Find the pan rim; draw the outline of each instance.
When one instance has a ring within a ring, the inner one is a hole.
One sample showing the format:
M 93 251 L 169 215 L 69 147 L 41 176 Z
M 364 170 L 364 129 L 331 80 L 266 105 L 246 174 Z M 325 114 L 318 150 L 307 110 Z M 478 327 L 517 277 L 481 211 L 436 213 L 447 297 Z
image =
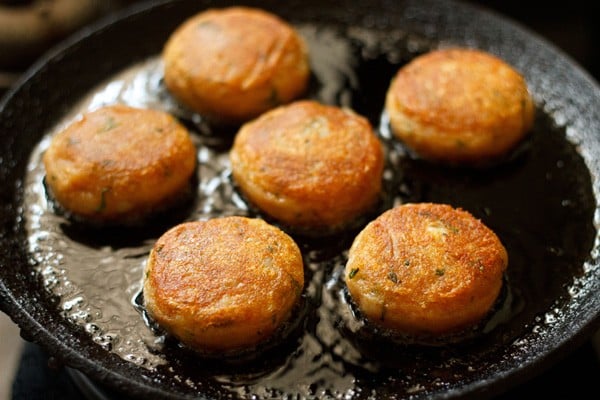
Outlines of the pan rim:
M 64 343 L 38 322 L 29 311 L 19 306 L 19 301 L 0 278 L 0 306 L 20 327 L 26 325 L 33 326 L 30 332 L 21 334 L 31 339 L 38 340 L 42 336 L 51 343 L 45 342 L 43 347 L 64 363 L 85 373 L 99 378 L 101 382 L 113 387 L 119 388 L 125 383 L 135 388 L 130 394 L 140 397 L 150 395 L 172 398 L 173 394 L 129 379 L 99 363 L 95 363 Z M 539 368 L 543 364 L 556 361 L 566 355 L 568 347 L 579 345 L 594 331 L 600 328 L 600 305 L 598 301 L 590 305 L 596 312 L 586 314 L 587 319 L 581 320 L 575 330 L 576 334 L 555 342 L 556 348 L 546 350 L 532 359 L 526 359 L 520 368 L 500 372 L 492 384 L 485 381 L 474 382 L 458 389 L 454 389 L 433 398 L 453 398 L 457 396 L 490 394 L 499 393 L 508 383 L 512 386 L 522 382 L 532 376 L 542 372 Z M 122 23 L 129 18 L 169 5 L 184 1 L 159 0 L 136 5 L 87 27 L 52 49 L 37 61 L 15 84 L 0 101 L 0 115 L 14 97 L 38 74 L 50 63 L 59 61 L 64 53 L 81 45 L 90 36 L 101 35 L 102 30 L 109 29 L 116 23 Z M 560 56 L 559 60 L 572 68 L 571 73 L 575 74 L 577 80 L 583 80 L 586 86 L 592 88 L 596 103 L 600 105 L 600 90 L 592 77 L 567 56 L 541 38 L 536 38 L 536 42 L 540 43 L 546 52 Z M 514 32 L 533 38 L 536 36 L 510 22 L 497 15 L 491 19 L 499 19 Z M 597 197 L 599 192 L 597 177 L 592 176 L 594 193 Z M 589 168 L 594 161 L 584 153 L 583 155 Z M 598 268 L 591 270 L 590 275 L 599 278 Z M 598 226 L 598 214 L 593 222 Z M 476 10 L 464 5 L 460 5 L 466 9 Z M 182 394 L 183 398 L 194 398 Z M 600 171 L 596 163 L 595 171 Z

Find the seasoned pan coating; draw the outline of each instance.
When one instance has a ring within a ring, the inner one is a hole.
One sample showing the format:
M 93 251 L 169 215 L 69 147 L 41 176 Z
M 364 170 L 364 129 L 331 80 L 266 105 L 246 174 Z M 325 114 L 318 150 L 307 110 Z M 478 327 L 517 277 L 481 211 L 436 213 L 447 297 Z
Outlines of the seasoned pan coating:
M 145 307 L 154 320 L 183 343 L 200 352 L 230 351 L 246 349 L 270 338 L 290 317 L 293 307 L 298 303 L 304 284 L 303 260 L 299 248 L 287 234 L 262 220 L 243 217 L 222 217 L 205 221 L 189 222 L 175 226 L 159 238 L 152 250 L 146 265 L 143 287 Z
M 320 104 L 313 101 L 299 101 L 267 112 L 257 119 L 242 126 L 235 139 L 230 155 L 233 177 L 248 199 L 267 214 L 287 226 L 299 232 L 316 235 L 337 230 L 347 226 L 373 207 L 380 195 L 384 159 L 382 146 L 368 121 L 350 110 Z
M 478 50 L 455 48 L 434 51 L 418 57 L 399 70 L 388 89 L 386 100 L 386 109 L 389 114 L 391 127 L 394 135 L 423 158 L 444 163 L 466 165 L 484 165 L 498 161 L 517 145 L 532 127 L 534 116 L 534 104 L 524 79 L 515 69 L 495 56 Z
M 196 166 L 196 150 L 188 131 L 170 115 L 161 111 L 139 109 L 121 105 L 111 105 L 88 113 L 54 136 L 43 158 L 46 174 L 46 183 L 54 199 L 72 216 L 94 223 L 126 223 L 133 222 L 171 205 L 189 190 L 189 184 Z
M 211 9 L 195 15 L 185 22 L 171 35 L 163 51 L 165 78 L 166 85 L 173 95 L 190 108 L 220 123 L 237 124 L 257 116 L 267 110 L 294 99 L 303 93 L 308 83 L 310 72 L 307 48 L 304 41 L 293 27 L 278 17 L 263 10 L 245 7 L 232 7 L 221 9 Z
M 508 261 L 506 250 L 496 235 L 482 223 L 467 212 L 444 204 L 421 203 L 401 205 L 387 211 L 366 226 L 355 239 L 351 247 L 344 275 L 351 297 L 364 316 L 373 323 L 400 333 L 417 334 L 446 334 L 475 324 L 488 313 L 499 295 Z

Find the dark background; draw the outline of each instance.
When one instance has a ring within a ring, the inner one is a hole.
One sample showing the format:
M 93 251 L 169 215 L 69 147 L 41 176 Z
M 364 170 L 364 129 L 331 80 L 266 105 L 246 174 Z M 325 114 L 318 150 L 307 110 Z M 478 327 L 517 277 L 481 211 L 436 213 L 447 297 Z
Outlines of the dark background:
M 510 19 L 558 47 L 592 76 L 596 82 L 600 82 L 600 28 L 599 15 L 592 11 L 592 2 L 575 0 L 555 2 L 498 0 L 496 1 L 468 1 L 474 5 L 485 8 Z M 516 399 L 534 397 L 593 399 L 599 398 L 600 388 L 596 380 L 600 377 L 600 331 L 596 335 L 545 372 L 503 395 L 500 399 Z M 33 56 L 29 59 L 21 60 L 15 65 L 8 66 L 0 64 L 0 77 L 4 76 L 17 77 L 37 56 Z M 112 7 L 106 9 L 104 13 L 110 12 L 135 2 L 135 0 L 112 1 Z M 13 0 L 0 0 L 0 6 L 4 5 L 28 2 Z M 0 84 L 0 96 L 7 90 L 6 84 Z M 56 35 L 53 42 L 61 39 L 64 35 Z

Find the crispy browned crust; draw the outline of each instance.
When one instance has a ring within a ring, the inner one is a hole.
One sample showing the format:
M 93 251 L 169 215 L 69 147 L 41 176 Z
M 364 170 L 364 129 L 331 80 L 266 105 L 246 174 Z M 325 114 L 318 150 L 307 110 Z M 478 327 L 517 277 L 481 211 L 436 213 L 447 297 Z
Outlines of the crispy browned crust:
M 392 82 L 387 94 L 386 105 L 393 133 L 423 158 L 456 164 L 483 164 L 498 160 L 516 145 L 532 127 L 534 116 L 534 103 L 523 77 L 512 67 L 498 58 L 479 50 L 455 48 L 433 51 L 417 58 L 399 70 Z
M 261 220 L 242 217 L 223 217 L 206 221 L 183 223 L 166 232 L 154 245 L 146 266 L 143 289 L 146 309 L 161 326 L 190 347 L 203 352 L 210 351 L 243 349 L 266 340 L 289 318 L 292 309 L 299 299 L 304 285 L 303 261 L 299 248 L 291 238 L 282 231 Z
M 366 318 L 377 324 L 402 333 L 427 334 L 448 333 L 477 322 L 487 314 L 496 300 L 502 286 L 502 276 L 507 266 L 508 258 L 506 251 L 499 239 L 492 231 L 466 211 L 439 204 L 423 203 L 402 205 L 389 210 L 373 221 L 357 236 L 350 250 L 345 272 L 345 280 L 352 298 Z
M 165 82 L 169 90 L 188 107 L 220 122 L 239 123 L 254 117 L 271 108 L 290 101 L 303 93 L 307 85 L 310 73 L 307 48 L 303 40 L 291 26 L 277 16 L 262 10 L 244 7 L 232 7 L 221 9 L 211 9 L 190 18 L 173 33 L 164 48 Z
M 349 110 L 323 105 L 313 101 L 301 101 L 267 112 L 257 119 L 244 125 L 237 134 L 230 156 L 234 179 L 249 200 L 269 215 L 290 227 L 305 231 L 335 230 L 346 225 L 371 208 L 379 197 L 384 163 L 382 147 L 367 120 Z
M 187 130 L 170 115 L 160 111 L 137 109 L 121 105 L 105 107 L 86 114 L 54 136 L 43 158 L 46 174 L 46 182 L 55 198 L 65 210 L 88 221 L 107 222 L 131 221 L 140 218 L 161 208 L 187 189 L 196 164 L 196 150 Z

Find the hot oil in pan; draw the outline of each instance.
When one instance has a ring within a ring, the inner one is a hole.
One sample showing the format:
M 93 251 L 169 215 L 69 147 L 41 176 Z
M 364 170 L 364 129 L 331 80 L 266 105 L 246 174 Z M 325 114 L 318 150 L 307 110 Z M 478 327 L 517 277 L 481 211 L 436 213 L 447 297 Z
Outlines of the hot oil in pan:
M 149 377 L 185 393 L 199 393 L 216 398 L 232 397 L 275 398 L 288 394 L 305 397 L 395 398 L 443 390 L 477 378 L 478 371 L 487 369 L 490 360 L 499 359 L 507 349 L 527 345 L 521 338 L 560 316 L 561 300 L 569 298 L 574 276 L 582 275 L 582 266 L 592 247 L 595 232 L 591 221 L 595 209 L 589 173 L 575 146 L 566 139 L 564 129 L 554 125 L 552 117 L 538 111 L 534 132 L 508 162 L 481 170 L 452 169 L 412 159 L 391 136 L 382 109 L 387 86 L 399 66 L 435 45 L 401 31 L 381 33 L 353 28 L 343 33 L 334 28 L 303 26 L 299 29 L 309 44 L 314 75 L 309 96 L 323 102 L 351 107 L 368 118 L 378 128 L 389 155 L 385 176 L 385 198 L 381 211 L 399 203 L 426 201 L 446 203 L 469 210 L 497 233 L 507 248 L 510 258 L 505 290 L 495 312 L 473 338 L 467 335 L 461 343 L 431 347 L 414 344 L 403 345 L 364 334 L 363 324 L 354 318 L 346 301 L 341 273 L 355 230 L 321 242 L 296 237 L 307 260 L 306 302 L 299 329 L 273 350 L 248 362 L 227 363 L 202 359 L 148 328 L 137 308 L 143 266 L 152 244 L 169 226 L 182 221 L 226 215 L 257 215 L 237 193 L 232 183 L 227 158 L 232 132 L 219 136 L 200 119 L 179 107 L 164 90 L 160 60 L 154 59 L 132 67 L 99 86 L 63 122 L 67 123 L 86 110 L 117 102 L 140 107 L 159 108 L 173 113 L 194 131 L 198 152 L 198 193 L 192 207 L 179 215 L 140 229 L 110 229 L 93 231 L 73 224 L 53 212 L 44 192 L 41 158 L 52 132 L 33 151 L 27 178 L 24 212 L 28 228 L 32 263 L 49 292 L 59 297 L 62 314 L 76 326 L 86 331 L 98 345 L 144 368 Z

